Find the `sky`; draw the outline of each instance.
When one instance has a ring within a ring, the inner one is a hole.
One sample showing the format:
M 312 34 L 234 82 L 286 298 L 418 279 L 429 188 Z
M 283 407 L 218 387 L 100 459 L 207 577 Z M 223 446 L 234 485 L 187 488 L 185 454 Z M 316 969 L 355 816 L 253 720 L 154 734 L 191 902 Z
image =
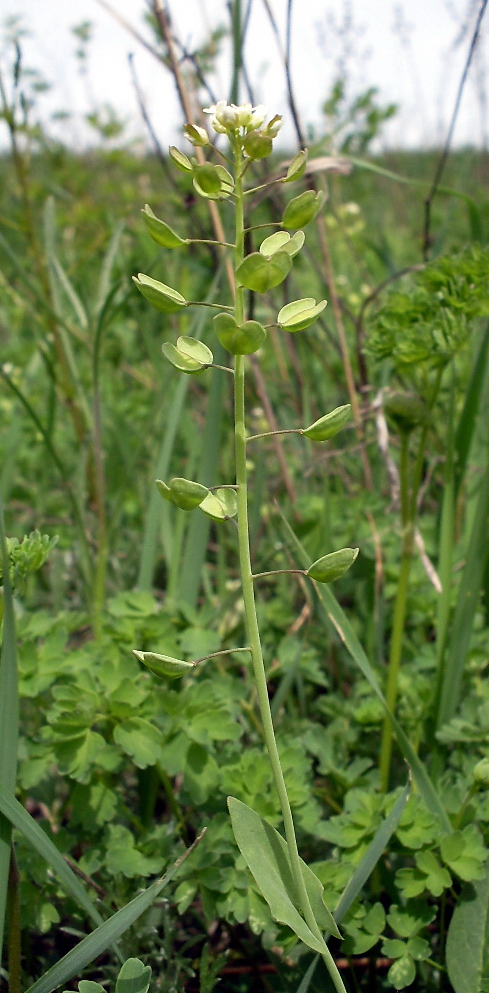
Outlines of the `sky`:
M 295 0 L 292 17 L 291 69 L 294 91 L 304 129 L 316 136 L 325 132 L 326 121 L 321 108 L 338 74 L 346 78 L 349 95 L 355 96 L 371 86 L 377 87 L 380 104 L 398 103 L 398 114 L 384 127 L 378 148 L 439 146 L 445 138 L 481 0 Z M 111 14 L 100 0 L 2 0 L 3 22 L 8 15 L 18 15 L 29 33 L 22 41 L 25 65 L 39 70 L 53 88 L 39 97 L 39 108 L 45 120 L 55 111 L 68 110 L 71 117 L 58 126 L 58 134 L 80 151 L 93 141 L 93 132 L 85 125 L 83 116 L 108 103 L 127 123 L 127 134 L 139 147 L 149 139 L 137 102 L 128 59 L 130 52 L 147 111 L 163 148 L 173 143 L 186 147 L 179 135 L 182 121 L 173 81 L 168 71 Z M 284 114 L 282 145 L 295 142 L 288 109 L 283 65 L 266 10 L 267 1 L 273 13 L 284 45 L 287 0 L 252 0 L 246 48 L 246 63 L 256 102 L 265 103 L 271 114 Z M 489 137 L 486 90 L 489 59 L 489 11 L 483 22 L 480 42 L 469 75 L 454 136 L 454 144 L 488 145 Z M 211 29 L 228 23 L 227 0 L 166 0 L 176 34 L 188 51 L 200 46 Z M 144 21 L 145 0 L 109 0 L 119 16 L 151 42 L 153 36 Z M 218 100 L 229 95 L 229 45 L 225 39 L 212 87 Z M 87 49 L 86 72 L 81 74 L 72 27 L 88 20 L 92 23 L 92 37 Z M 8 50 L 2 45 L 3 76 L 8 78 Z M 0 134 L 0 147 L 5 146 L 5 132 Z

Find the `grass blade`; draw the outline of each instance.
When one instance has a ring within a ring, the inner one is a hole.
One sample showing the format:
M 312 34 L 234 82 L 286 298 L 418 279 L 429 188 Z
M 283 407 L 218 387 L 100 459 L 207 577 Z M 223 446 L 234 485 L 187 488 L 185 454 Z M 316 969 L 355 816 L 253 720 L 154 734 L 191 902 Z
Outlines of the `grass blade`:
M 167 872 L 163 877 L 154 883 L 84 939 L 61 959 L 28 989 L 27 993 L 50 993 L 79 973 L 110 946 L 149 908 L 167 884 L 174 876 L 182 863 L 199 842 L 205 832 L 202 832 L 193 844 Z
M 436 727 L 439 728 L 454 716 L 460 700 L 463 671 L 469 649 L 474 619 L 489 552 L 487 537 L 489 530 L 489 459 L 481 483 L 467 553 L 446 653 L 439 704 L 436 716 Z
M 17 771 L 17 755 L 19 724 L 18 678 L 15 635 L 15 622 L 12 591 L 10 583 L 8 555 L 6 541 L 2 501 L 0 496 L 0 534 L 3 580 L 3 603 L 0 602 L 3 609 L 3 634 L 0 667 L 0 786 L 9 795 L 14 795 Z M 0 815 L 0 953 L 3 945 L 6 905 L 10 864 L 11 836 L 11 828 L 9 820 Z
M 415 783 L 428 808 L 440 822 L 443 830 L 448 834 L 452 829 L 449 819 L 424 765 L 414 750 L 401 727 L 387 705 L 383 694 L 371 665 L 346 615 L 329 587 L 325 585 L 314 586 L 323 614 L 334 628 L 353 659 L 371 686 L 391 724 L 400 750 L 411 769 Z M 281 514 L 283 529 L 296 551 L 299 561 L 305 569 L 309 566 L 310 560 L 302 545 L 285 518 Z
M 342 919 L 362 889 L 375 867 L 399 823 L 411 789 L 411 783 L 409 780 L 388 816 L 381 825 L 358 866 L 349 881 L 333 914 L 336 921 L 340 923 Z
M 0 784 L 0 812 L 9 823 L 18 829 L 29 843 L 45 860 L 60 880 L 66 891 L 85 911 L 87 915 L 97 926 L 103 924 L 103 919 L 88 896 L 84 888 L 61 854 L 33 817 L 29 814 L 18 800 L 4 786 Z
M 479 411 L 481 398 L 487 374 L 487 359 L 489 347 L 489 323 L 486 328 L 477 354 L 474 363 L 471 377 L 465 395 L 464 405 L 456 433 L 455 444 L 455 498 L 458 493 L 465 473 L 468 457 L 474 434 L 475 425 Z

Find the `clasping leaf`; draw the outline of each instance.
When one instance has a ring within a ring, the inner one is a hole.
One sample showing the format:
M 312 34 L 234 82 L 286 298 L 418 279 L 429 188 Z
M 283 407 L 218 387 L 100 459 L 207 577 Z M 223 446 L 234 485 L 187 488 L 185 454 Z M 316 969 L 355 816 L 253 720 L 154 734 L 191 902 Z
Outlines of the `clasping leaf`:
M 278 832 L 246 804 L 233 797 L 228 797 L 228 807 L 237 844 L 259 889 L 269 906 L 273 918 L 289 926 L 304 943 L 321 954 L 325 954 L 325 942 L 310 931 L 297 906 L 297 897 L 286 843 Z M 332 915 L 323 902 L 323 886 L 312 870 L 301 859 L 301 867 L 312 910 L 319 928 L 337 937 L 341 937 Z

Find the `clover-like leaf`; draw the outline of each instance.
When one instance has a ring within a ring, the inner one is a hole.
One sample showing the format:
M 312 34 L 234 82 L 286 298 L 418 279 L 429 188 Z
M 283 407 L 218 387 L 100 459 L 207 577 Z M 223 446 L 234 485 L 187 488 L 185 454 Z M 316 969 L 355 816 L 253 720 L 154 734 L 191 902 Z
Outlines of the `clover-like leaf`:
M 401 868 L 396 874 L 396 882 L 403 895 L 407 898 L 419 896 L 427 890 L 435 897 L 439 897 L 443 891 L 451 885 L 451 877 L 447 869 L 441 866 L 433 850 L 426 850 L 415 853 L 416 868 Z
M 236 275 L 240 284 L 255 292 L 264 293 L 278 285 L 286 278 L 290 271 L 292 263 L 290 255 L 285 251 L 279 250 L 270 257 L 265 257 L 259 252 L 253 253 L 245 258 L 236 271 Z
M 203 343 L 190 337 L 184 336 L 180 336 L 177 340 L 176 346 L 169 342 L 165 342 L 162 346 L 163 353 L 169 362 L 177 369 L 188 374 L 198 374 L 208 368 L 213 362 L 213 355 L 211 350 Z
M 349 569 L 357 557 L 359 550 L 358 548 L 344 548 L 328 554 L 315 561 L 307 570 L 306 575 L 320 583 L 329 583 L 343 576 Z
M 290 182 L 301 177 L 304 173 L 307 161 L 307 150 L 300 150 L 290 163 L 285 176 L 282 182 Z
M 239 326 L 231 314 L 223 313 L 217 314 L 214 320 L 217 335 L 220 342 L 231 354 L 251 354 L 260 348 L 266 337 L 266 330 L 259 322 L 251 320 Z
M 303 330 L 311 325 L 323 311 L 327 305 L 327 301 L 323 300 L 316 304 L 315 298 L 302 298 L 285 305 L 280 311 L 277 318 L 277 323 L 283 328 L 291 332 L 295 332 Z
M 170 487 L 163 480 L 156 480 L 156 485 L 163 498 L 182 509 L 186 511 L 190 511 L 198 507 L 209 492 L 208 488 L 197 482 L 180 477 L 174 477 L 170 482 Z
M 179 678 L 188 673 L 191 669 L 195 668 L 195 663 L 182 660 L 167 655 L 144 651 L 134 650 L 133 653 L 139 661 L 143 663 L 149 670 L 159 677 Z
M 316 193 L 312 190 L 306 190 L 298 196 L 292 199 L 287 205 L 284 212 L 281 223 L 283 227 L 294 229 L 302 228 L 315 218 L 319 212 L 325 201 L 325 194 L 322 192 Z
M 488 855 L 488 851 L 483 843 L 475 824 L 470 824 L 462 831 L 456 831 L 442 838 L 440 845 L 440 849 L 443 860 L 449 869 L 465 881 L 479 880 L 483 878 Z
M 167 313 L 176 312 L 187 306 L 187 302 L 183 296 L 175 289 L 145 274 L 139 273 L 137 277 L 133 276 L 132 278 L 141 294 L 158 310 Z
M 115 993 L 147 993 L 151 978 L 152 970 L 150 966 L 145 966 L 142 961 L 136 958 L 128 958 L 124 963 L 120 971 L 116 982 Z
M 193 168 L 192 163 L 188 157 L 175 146 L 170 146 L 169 150 L 169 154 L 172 160 L 178 169 L 183 172 L 192 172 Z
M 193 167 L 193 185 L 199 195 L 205 198 L 216 200 L 220 197 L 222 180 L 219 174 L 218 167 L 210 163 L 204 163 Z
M 200 504 L 200 509 L 215 521 L 221 523 L 235 516 L 237 512 L 237 498 L 234 489 L 222 488 L 209 493 Z
M 306 428 L 302 429 L 302 434 L 313 441 L 325 441 L 335 436 L 344 426 L 350 418 L 351 408 L 350 403 L 336 408 L 328 414 L 324 415 L 312 424 Z

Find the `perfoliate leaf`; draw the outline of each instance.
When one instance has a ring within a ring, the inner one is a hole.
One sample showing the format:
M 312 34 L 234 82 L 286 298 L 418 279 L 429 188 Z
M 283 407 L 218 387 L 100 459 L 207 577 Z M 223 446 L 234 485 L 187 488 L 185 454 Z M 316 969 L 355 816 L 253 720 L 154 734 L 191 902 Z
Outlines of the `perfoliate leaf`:
M 235 491 L 232 489 L 220 488 L 215 491 L 209 492 L 200 505 L 200 509 L 215 521 L 221 523 L 235 516 L 237 512 L 237 499 Z
M 309 577 L 321 583 L 329 583 L 339 578 L 345 574 L 358 556 L 359 548 L 344 548 L 328 554 L 315 561 L 308 569 L 306 573 Z
M 247 256 L 237 268 L 236 273 L 239 282 L 247 288 L 256 292 L 263 293 L 283 282 L 290 271 L 292 263 L 290 255 L 281 249 L 268 259 L 258 252 Z
M 192 172 L 193 170 L 192 163 L 188 157 L 175 146 L 170 146 L 169 150 L 169 154 L 172 160 L 179 170 L 185 172 Z
M 228 797 L 228 803 L 234 834 L 239 848 L 275 920 L 287 924 L 304 943 L 324 955 L 324 942 L 312 932 L 304 920 L 297 906 L 298 901 L 287 846 L 281 835 L 253 810 L 245 804 L 233 797 Z M 301 868 L 313 913 L 320 928 L 336 936 L 341 937 L 333 917 L 323 902 L 323 885 L 309 867 L 301 859 Z
M 155 242 L 163 247 L 170 248 L 180 247 L 188 243 L 188 239 L 182 239 L 171 227 L 157 217 L 147 203 L 142 211 L 146 227 L 151 237 Z
M 280 311 L 277 318 L 277 323 L 283 328 L 291 332 L 295 332 L 303 330 L 311 325 L 325 308 L 327 304 L 326 300 L 320 301 L 317 305 L 313 298 L 305 298 L 291 302 L 284 306 Z
M 307 150 L 300 150 L 290 163 L 285 176 L 282 182 L 290 182 L 301 177 L 304 173 L 307 161 Z
M 144 297 L 157 309 L 163 312 L 169 313 L 178 311 L 187 305 L 187 301 L 179 292 L 163 283 L 144 274 L 139 273 L 137 277 L 132 277 L 137 287 Z
M 308 427 L 302 430 L 303 435 L 314 441 L 325 441 L 335 436 L 343 427 L 350 418 L 351 407 L 350 403 L 337 408 L 328 414 L 324 415 Z
M 209 491 L 207 487 L 197 482 L 179 477 L 175 477 L 170 482 L 170 487 L 161 480 L 156 480 L 156 485 L 163 498 L 186 511 L 190 511 L 198 507 Z
M 203 343 L 190 337 L 184 336 L 180 336 L 177 340 L 176 346 L 169 342 L 165 342 L 162 346 L 163 353 L 168 360 L 174 367 L 188 374 L 196 374 L 201 372 L 213 363 L 213 355 L 210 349 Z
M 231 354 L 251 354 L 260 348 L 266 337 L 266 330 L 258 321 L 247 321 L 242 326 L 238 325 L 233 316 L 224 312 L 217 315 L 214 319 L 217 335 L 220 342 Z
M 171 656 L 154 653 L 134 650 L 133 653 L 146 667 L 158 677 L 180 678 L 186 674 L 195 667 L 195 663 L 177 659 Z

